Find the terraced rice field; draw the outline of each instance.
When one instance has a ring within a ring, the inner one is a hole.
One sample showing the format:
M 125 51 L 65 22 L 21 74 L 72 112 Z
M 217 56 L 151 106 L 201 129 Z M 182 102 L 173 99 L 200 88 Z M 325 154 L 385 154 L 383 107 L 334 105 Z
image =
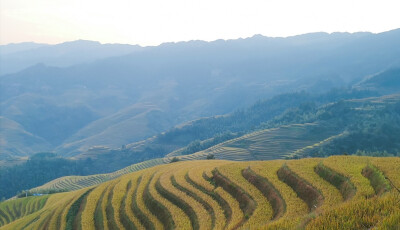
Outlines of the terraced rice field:
M 222 160 L 241 161 L 264 160 L 281 159 L 294 154 L 298 154 L 323 142 L 327 142 L 341 134 L 337 135 L 337 131 L 333 128 L 326 128 L 323 130 L 318 130 L 319 135 L 315 135 L 315 129 L 321 129 L 319 124 L 309 123 L 311 124 L 300 124 L 284 126 L 278 128 L 263 130 L 251 133 L 235 139 L 230 140 L 200 152 L 188 155 L 176 156 L 180 161 L 202 160 L 207 159 L 208 155 L 213 154 L 216 159 Z M 72 191 L 99 184 L 116 178 L 122 175 L 137 171 L 154 166 L 171 162 L 173 156 L 151 160 L 132 165 L 112 173 L 84 176 L 68 176 L 59 178 L 49 182 L 39 187 L 31 189 L 32 192 L 46 193 L 49 191 Z
M 35 212 L 39 210 L 43 207 L 47 200 L 48 196 L 43 196 L 39 197 L 29 197 L 17 199 L 17 200 L 0 203 L 0 226 L 5 225 L 15 220 L 28 215 Z
M 34 188 L 30 190 L 31 192 L 44 193 L 48 191 L 72 191 L 88 187 L 97 185 L 102 183 L 116 178 L 129 173 L 141 170 L 158 165 L 166 163 L 166 159 L 154 159 L 134 164 L 120 170 L 110 173 L 85 176 L 69 176 L 61 177 L 57 179 L 51 181 L 41 186 Z
M 311 147 L 317 144 L 329 141 L 334 137 L 340 135 L 338 131 L 333 127 L 321 129 L 321 125 L 314 123 L 309 123 L 305 124 L 299 124 L 283 126 L 276 128 L 258 131 L 227 141 L 200 152 L 187 156 L 192 159 L 198 159 L 202 156 L 206 156 L 210 154 L 214 155 L 216 159 L 244 161 L 245 160 L 265 160 L 282 159 L 298 151 L 300 151 L 307 147 Z M 314 131 L 318 128 L 318 132 Z M 184 155 L 182 159 L 186 159 Z
M 0 229 L 181 229 L 323 229 L 398 229 L 400 225 L 400 191 L 396 191 L 400 184 L 400 158 L 376 158 L 368 157 L 336 156 L 327 158 L 315 158 L 296 160 L 284 160 L 239 162 L 215 160 L 185 161 L 161 165 L 130 173 L 101 184 L 71 192 L 54 194 L 42 197 L 28 197 L 0 203 Z

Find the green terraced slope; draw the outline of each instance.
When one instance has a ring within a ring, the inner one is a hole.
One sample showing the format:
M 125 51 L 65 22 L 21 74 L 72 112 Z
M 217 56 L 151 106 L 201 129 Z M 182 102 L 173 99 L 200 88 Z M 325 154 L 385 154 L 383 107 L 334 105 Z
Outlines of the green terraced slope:
M 5 225 L 25 216 L 29 216 L 28 215 L 36 212 L 41 209 L 42 209 L 46 202 L 48 197 L 48 195 L 44 195 L 46 196 L 32 197 L 28 197 L 7 201 L 0 203 L 0 226 Z

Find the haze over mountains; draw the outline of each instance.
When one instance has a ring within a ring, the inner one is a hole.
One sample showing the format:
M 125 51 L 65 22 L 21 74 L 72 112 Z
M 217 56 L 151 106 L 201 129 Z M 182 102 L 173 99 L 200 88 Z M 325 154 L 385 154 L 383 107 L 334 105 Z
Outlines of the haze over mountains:
M 140 50 L 142 48 L 136 45 L 114 44 L 100 44 L 99 42 L 83 40 L 78 40 L 76 41 L 67 42 L 55 45 L 33 43 L 29 42 L 5 45 L 0 45 L 0 55 L 1 59 L 0 70 L 0 75 L 14 73 L 36 64 L 41 63 L 52 66 L 65 67 L 77 64 L 81 64 L 87 62 L 91 62 L 98 59 L 123 55 Z
M 379 34 L 363 33 L 314 33 L 285 38 L 269 38 L 258 35 L 245 39 L 209 42 L 195 41 L 163 44 L 156 47 L 105 45 L 88 41 L 79 41 L 56 45 L 25 43 L 1 47 L 1 59 L 28 53 L 33 55 L 20 55 L 20 60 L 30 59 L 30 66 L 20 71 L 0 76 L 0 186 L 0 197 L 12 197 L 19 191 L 33 188 L 48 182 L 55 185 L 68 181 L 69 176 L 51 181 L 62 176 L 81 175 L 80 180 L 91 181 L 99 175 L 85 176 L 101 173 L 99 182 L 121 175 L 112 171 L 125 173 L 176 160 L 188 160 L 212 158 L 234 160 L 257 160 L 323 156 L 347 153 L 363 155 L 395 156 L 400 154 L 400 96 L 400 29 Z M 57 65 L 56 60 L 66 60 Z M 27 63 L 21 61 L 20 69 Z
M 283 93 L 304 90 L 315 93 L 326 91 L 332 88 L 352 85 L 371 75 L 400 66 L 400 29 L 379 34 L 363 33 L 314 33 L 285 38 L 270 38 L 259 35 L 244 39 L 211 42 L 195 41 L 163 44 L 156 47 L 143 47 L 124 45 L 102 45 L 95 42 L 81 41 L 52 45 L 23 44 L 24 48 L 1 46 L 1 110 L 1 157 L 27 156 L 42 151 L 54 151 L 64 156 L 76 156 L 95 146 L 103 146 L 107 148 L 119 148 L 124 145 L 143 140 L 185 122 L 203 117 L 225 114 L 250 105 L 259 100 Z

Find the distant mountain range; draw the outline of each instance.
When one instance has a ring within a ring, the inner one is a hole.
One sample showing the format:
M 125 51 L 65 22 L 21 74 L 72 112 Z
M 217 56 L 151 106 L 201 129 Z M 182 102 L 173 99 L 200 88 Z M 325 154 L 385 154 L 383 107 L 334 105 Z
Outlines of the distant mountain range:
M 139 51 L 142 47 L 135 45 L 113 44 L 100 44 L 99 42 L 82 40 L 78 40 L 54 45 L 31 43 L 30 42 L 5 45 L 0 45 L 0 57 L 1 61 L 0 68 L 0 75 L 15 73 L 33 65 L 39 64 L 41 63 L 47 65 L 59 67 L 65 67 L 77 64 L 88 63 L 103 58 L 123 55 L 137 51 Z
M 55 151 L 64 156 L 76 156 L 96 147 L 116 149 L 128 144 L 144 140 L 172 128 L 176 125 L 203 117 L 227 114 L 250 105 L 261 99 L 265 99 L 286 92 L 305 91 L 320 93 L 335 87 L 378 84 L 366 79 L 383 71 L 400 66 L 400 29 L 378 34 L 364 33 L 314 33 L 285 38 L 271 38 L 258 35 L 247 39 L 219 40 L 212 42 L 195 41 L 163 44 L 156 47 L 142 47 L 127 45 L 111 45 L 88 41 L 76 41 L 57 45 L 27 44 L 0 46 L 2 73 L 0 79 L 1 139 L 1 153 L 10 156 L 27 156 L 42 151 Z M 34 144 L 26 142 L 26 135 L 32 138 Z

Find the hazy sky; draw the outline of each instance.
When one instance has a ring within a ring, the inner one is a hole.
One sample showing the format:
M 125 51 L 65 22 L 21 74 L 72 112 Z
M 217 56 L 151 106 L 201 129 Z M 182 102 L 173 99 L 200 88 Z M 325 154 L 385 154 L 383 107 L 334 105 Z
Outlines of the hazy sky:
M 0 44 L 30 41 L 45 43 L 59 43 L 73 40 L 82 39 L 99 41 L 103 43 L 124 43 L 146 45 L 155 45 L 165 42 L 199 39 L 208 41 L 218 39 L 232 39 L 242 37 L 249 37 L 255 34 L 262 34 L 268 36 L 287 36 L 311 32 L 323 31 L 327 32 L 344 31 L 350 32 L 363 31 L 380 32 L 400 28 L 400 0 L 336 0 L 332 1 L 320 0 L 207 0 L 117 0 L 110 1 L 96 0 L 0 0 Z

